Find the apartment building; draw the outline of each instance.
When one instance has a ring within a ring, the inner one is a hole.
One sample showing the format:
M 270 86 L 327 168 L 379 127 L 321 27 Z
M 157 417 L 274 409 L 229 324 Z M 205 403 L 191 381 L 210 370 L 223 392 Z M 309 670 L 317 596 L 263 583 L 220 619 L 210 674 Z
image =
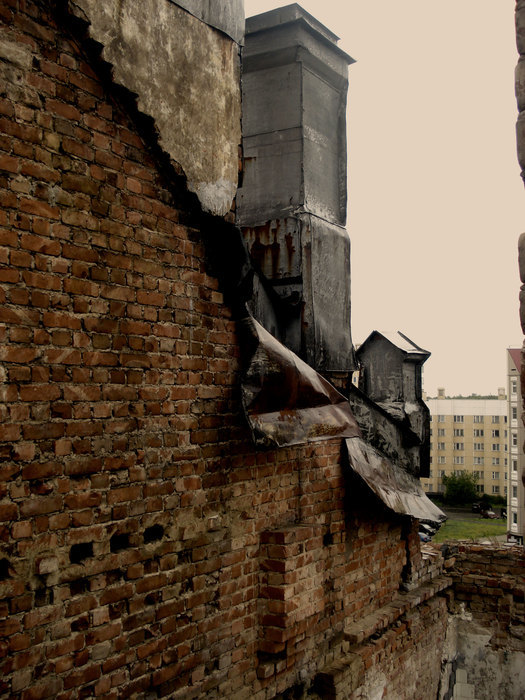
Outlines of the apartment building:
M 431 442 L 430 477 L 421 479 L 423 487 L 427 493 L 442 493 L 446 490 L 442 479 L 446 474 L 473 473 L 478 477 L 477 490 L 480 495 L 499 496 L 506 497 L 508 493 L 509 438 L 508 411 L 505 389 L 501 387 L 496 398 L 446 398 L 444 389 L 438 389 L 438 397 L 425 400 L 431 412 Z
M 525 467 L 525 459 L 523 448 L 525 437 L 525 430 L 521 419 L 522 405 L 522 396 L 520 379 L 521 363 L 521 349 L 507 349 L 507 383 L 509 438 L 509 474 L 508 479 L 509 483 L 508 496 L 508 538 L 523 544 L 525 532 L 525 491 L 522 480 Z

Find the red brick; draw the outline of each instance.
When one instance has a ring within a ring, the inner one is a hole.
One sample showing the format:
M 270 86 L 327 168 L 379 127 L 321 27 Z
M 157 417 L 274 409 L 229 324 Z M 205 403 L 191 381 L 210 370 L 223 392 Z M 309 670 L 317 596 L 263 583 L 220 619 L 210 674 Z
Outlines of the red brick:
M 88 666 L 68 675 L 64 680 L 64 687 L 66 690 L 74 687 L 80 686 L 92 682 L 100 677 L 101 673 L 101 667 L 97 663 L 96 665 Z
M 22 274 L 23 280 L 28 287 L 34 287 L 44 289 L 57 291 L 61 289 L 61 281 L 59 277 L 44 273 L 40 273 L 29 271 L 24 271 Z
M 60 254 L 61 249 L 61 245 L 60 241 L 53 240 L 45 237 L 28 234 L 22 234 L 20 240 L 20 245 L 24 249 L 55 256 Z
M 7 171 L 13 173 L 18 173 L 20 166 L 20 162 L 19 158 L 12 157 L 6 154 L 0 154 L 0 170 Z
M 28 465 L 22 469 L 22 477 L 29 480 L 34 479 L 43 479 L 58 476 L 63 473 L 63 465 L 59 462 L 39 462 Z
M 47 514 L 58 511 L 62 508 L 63 502 L 61 496 L 50 496 L 39 497 L 28 499 L 24 501 L 20 504 L 20 514 L 24 517 Z
M 34 684 L 30 688 L 24 689 L 20 695 L 20 700 L 43 700 L 47 698 L 58 698 L 62 685 L 60 678 L 52 678 L 47 678 Z
M 36 385 L 22 386 L 20 389 L 20 400 L 25 401 L 51 401 L 60 397 L 61 391 L 57 385 L 49 384 L 43 384 L 41 385 Z
M 43 322 L 44 326 L 49 327 L 67 328 L 75 330 L 80 330 L 81 326 L 81 321 L 74 314 L 54 312 L 44 312 L 43 317 Z
M 18 506 L 13 503 L 4 503 L 0 502 L 0 522 L 12 521 L 18 519 Z
M 55 206 L 52 206 L 40 200 L 34 200 L 26 198 L 20 198 L 19 205 L 20 210 L 37 216 L 54 219 L 58 219 L 60 214 L 59 208 Z

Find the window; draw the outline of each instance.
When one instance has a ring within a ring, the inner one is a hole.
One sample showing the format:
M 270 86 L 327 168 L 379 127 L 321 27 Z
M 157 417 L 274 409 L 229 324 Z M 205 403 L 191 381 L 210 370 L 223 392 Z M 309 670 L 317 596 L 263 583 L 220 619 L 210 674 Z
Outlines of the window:
M 517 472 L 518 468 L 518 461 L 515 459 L 513 459 L 512 462 L 512 470 L 513 472 Z
M 464 429 L 454 429 L 454 437 L 463 437 L 464 435 Z
M 513 512 L 512 515 L 512 522 L 513 524 L 517 524 L 517 512 Z
M 517 498 L 518 494 L 518 491 L 517 486 L 512 486 L 512 496 L 513 498 Z
M 493 456 L 492 461 L 492 465 L 495 466 L 499 466 L 500 462 L 499 458 L 494 458 Z
M 445 470 L 439 470 L 439 476 L 441 479 L 444 475 L 445 477 Z
M 464 457 L 462 456 L 455 456 L 453 459 L 453 463 L 456 465 L 463 465 L 464 463 Z
M 475 415 L 474 418 L 474 423 L 483 423 L 484 421 L 484 416 L 482 415 Z
M 445 450 L 445 442 L 438 442 L 437 450 Z
M 496 424 L 500 422 L 500 417 L 498 416 L 492 416 L 492 423 L 496 423 Z
M 512 441 L 512 446 L 517 446 L 518 442 L 518 438 L 517 433 L 513 432 L 511 437 Z
M 492 430 L 492 437 L 494 438 L 498 438 L 500 437 L 500 433 L 499 429 L 497 430 Z
M 498 443 L 493 443 L 492 446 L 492 451 L 500 451 L 500 444 Z
M 477 479 L 482 479 L 484 475 L 484 472 L 482 471 L 474 471 L 473 473 L 475 477 L 479 478 Z
M 474 457 L 473 461 L 474 465 L 483 465 L 484 463 L 484 458 L 482 457 Z
M 474 432 L 473 430 L 474 437 L 484 437 L 484 430 L 482 429 L 474 429 Z
M 429 470 L 429 478 L 433 478 L 433 471 L 431 470 Z
M 511 392 L 514 394 L 518 393 L 517 392 L 517 381 L 516 379 L 512 379 L 511 382 Z
M 445 485 L 443 484 L 439 484 L 438 487 L 438 492 L 440 493 L 444 493 L 445 491 Z
M 504 494 L 507 495 L 508 491 L 507 486 L 505 486 L 504 489 Z
M 477 492 L 479 493 L 483 493 L 484 491 L 484 486 L 481 484 L 477 484 L 475 487 Z
M 517 420 L 517 407 L 513 406 L 511 409 L 512 413 L 512 420 Z
M 500 474 L 500 472 L 498 471 L 493 471 L 492 474 L 492 479 L 495 480 L 499 480 Z
M 484 449 L 484 443 L 479 443 L 475 442 L 477 443 L 473 443 L 473 447 L 474 451 L 483 451 Z
M 441 422 L 445 422 L 445 416 L 443 415 L 438 415 L 438 422 L 443 423 Z
M 438 428 L 438 437 L 444 437 L 445 435 L 445 429 L 443 428 Z
M 446 457 L 444 456 L 438 456 L 438 464 L 446 464 Z
M 498 494 L 500 493 L 500 489 L 499 485 L 493 485 L 492 488 L 492 493 L 494 494 Z
M 455 442 L 454 445 L 454 450 L 464 450 L 464 443 L 462 442 Z
M 462 415 L 454 415 L 454 422 L 456 422 L 460 423 L 464 422 L 464 416 Z

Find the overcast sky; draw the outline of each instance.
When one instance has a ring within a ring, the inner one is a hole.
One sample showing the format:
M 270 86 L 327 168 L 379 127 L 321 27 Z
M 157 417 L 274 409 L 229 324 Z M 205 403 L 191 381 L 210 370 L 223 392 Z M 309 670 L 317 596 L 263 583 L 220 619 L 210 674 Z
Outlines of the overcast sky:
M 513 0 L 304 0 L 299 4 L 340 37 L 339 46 L 357 61 L 349 68 L 348 149 L 348 230 L 352 244 L 352 332 L 354 343 L 362 342 L 372 330 L 400 330 L 432 354 L 424 368 L 424 389 L 434 396 L 438 387 L 445 387 L 448 394 L 493 393 L 506 384 L 506 347 L 520 347 L 523 339 L 519 323 L 517 241 L 525 226 L 525 196 L 516 156 L 515 125 L 517 114 L 513 83 L 516 61 Z M 246 17 L 287 4 L 269 0 L 245 0 Z

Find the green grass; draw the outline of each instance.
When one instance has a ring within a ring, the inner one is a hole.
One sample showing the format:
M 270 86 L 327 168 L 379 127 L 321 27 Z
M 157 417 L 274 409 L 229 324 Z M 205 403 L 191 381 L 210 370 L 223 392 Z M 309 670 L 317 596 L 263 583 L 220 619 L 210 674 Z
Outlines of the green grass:
M 478 520 L 473 519 L 465 520 L 453 520 L 449 519 L 440 529 L 431 540 L 437 543 L 449 540 L 476 540 L 484 538 L 488 538 L 500 535 L 505 535 L 507 530 L 507 524 L 506 520 L 490 520 L 481 518 Z

